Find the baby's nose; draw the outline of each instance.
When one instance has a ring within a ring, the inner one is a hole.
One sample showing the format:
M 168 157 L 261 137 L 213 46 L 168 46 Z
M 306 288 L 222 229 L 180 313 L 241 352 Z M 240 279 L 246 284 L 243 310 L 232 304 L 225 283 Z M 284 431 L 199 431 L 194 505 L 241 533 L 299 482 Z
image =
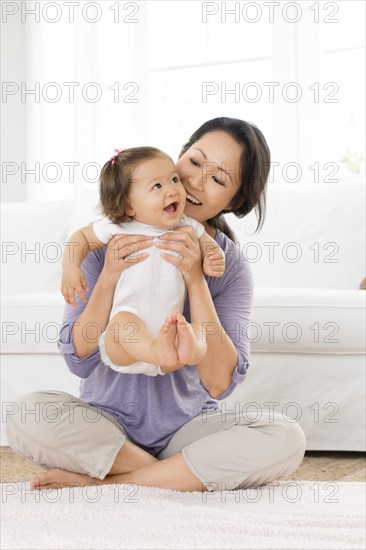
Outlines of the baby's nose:
M 176 195 L 178 192 L 176 185 L 172 184 L 169 184 L 168 186 L 167 193 L 171 195 Z

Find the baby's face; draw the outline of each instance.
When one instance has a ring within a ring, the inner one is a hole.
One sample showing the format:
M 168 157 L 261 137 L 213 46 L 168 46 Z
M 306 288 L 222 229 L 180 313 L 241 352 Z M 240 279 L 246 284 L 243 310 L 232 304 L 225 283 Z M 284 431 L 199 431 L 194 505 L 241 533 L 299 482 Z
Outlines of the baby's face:
M 131 208 L 127 209 L 127 214 L 140 222 L 157 227 L 162 228 L 168 227 L 178 223 L 184 211 L 186 202 L 186 192 L 180 180 L 175 164 L 169 159 L 165 157 L 158 157 L 146 161 L 140 164 L 133 175 L 133 180 L 129 196 L 129 201 Z

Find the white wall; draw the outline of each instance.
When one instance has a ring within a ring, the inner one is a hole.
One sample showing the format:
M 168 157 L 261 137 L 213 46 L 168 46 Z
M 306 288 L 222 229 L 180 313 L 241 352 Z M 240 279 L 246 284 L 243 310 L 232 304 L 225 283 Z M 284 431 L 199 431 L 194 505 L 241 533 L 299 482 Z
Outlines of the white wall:
M 26 105 L 19 102 L 10 96 L 7 101 L 1 104 L 1 160 L 3 171 L 5 167 L 3 163 L 14 163 L 18 166 L 25 159 L 26 153 Z M 18 83 L 26 80 L 26 25 L 14 19 L 9 19 L 7 23 L 1 25 L 1 70 L 3 83 L 14 82 Z M 2 173 L 1 200 L 7 202 L 21 201 L 25 200 L 26 192 L 25 185 L 21 183 L 20 177 L 10 178 L 6 182 Z

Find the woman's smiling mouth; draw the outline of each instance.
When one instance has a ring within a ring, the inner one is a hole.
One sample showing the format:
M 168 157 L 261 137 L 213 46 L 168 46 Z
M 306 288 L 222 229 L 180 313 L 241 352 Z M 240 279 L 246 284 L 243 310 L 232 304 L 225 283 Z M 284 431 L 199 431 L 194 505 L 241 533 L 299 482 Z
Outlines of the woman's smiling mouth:
M 197 205 L 201 205 L 203 204 L 191 195 L 187 193 L 186 198 L 186 200 L 192 204 Z

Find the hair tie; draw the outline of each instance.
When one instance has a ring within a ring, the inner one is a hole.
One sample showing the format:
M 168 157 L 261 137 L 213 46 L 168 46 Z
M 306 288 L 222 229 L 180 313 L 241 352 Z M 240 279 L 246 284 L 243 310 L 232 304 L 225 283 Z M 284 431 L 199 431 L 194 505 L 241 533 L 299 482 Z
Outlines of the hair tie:
M 111 164 L 112 165 L 116 164 L 115 163 L 116 158 L 122 151 L 123 153 L 123 150 L 115 149 L 114 148 L 115 153 L 118 153 L 110 158 Z

